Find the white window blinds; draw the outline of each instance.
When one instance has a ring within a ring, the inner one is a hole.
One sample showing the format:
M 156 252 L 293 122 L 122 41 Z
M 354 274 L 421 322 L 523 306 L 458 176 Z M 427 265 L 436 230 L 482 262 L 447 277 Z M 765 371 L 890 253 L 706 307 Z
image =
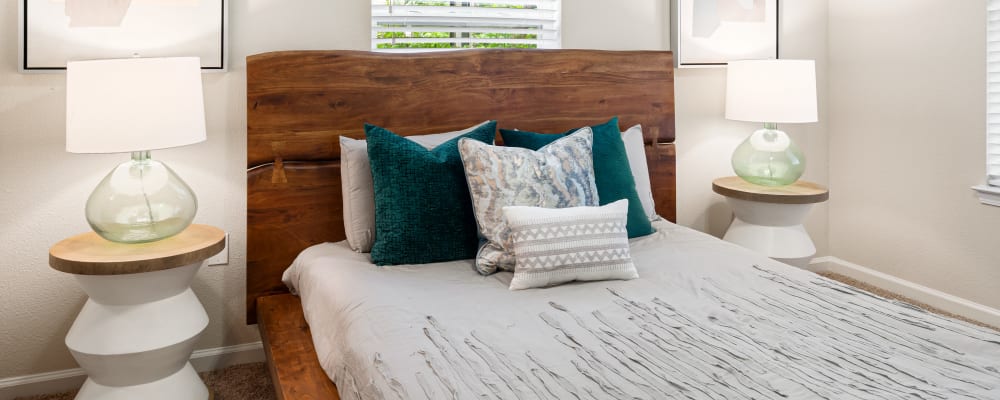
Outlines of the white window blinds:
M 987 5 L 988 9 L 987 36 L 987 156 L 987 166 L 988 182 L 990 186 L 1000 187 L 1000 0 L 989 0 Z
M 560 10 L 561 0 L 494 0 L 487 2 L 466 1 L 386 0 L 372 0 L 372 50 L 407 52 L 467 48 L 560 48 Z

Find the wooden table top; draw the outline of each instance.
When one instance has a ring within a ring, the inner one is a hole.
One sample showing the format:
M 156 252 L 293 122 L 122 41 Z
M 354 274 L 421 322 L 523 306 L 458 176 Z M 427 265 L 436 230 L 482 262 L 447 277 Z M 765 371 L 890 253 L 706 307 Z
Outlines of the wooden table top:
M 736 176 L 729 177 L 719 178 L 713 181 L 713 191 L 723 196 L 750 201 L 780 204 L 808 204 L 824 202 L 829 198 L 828 188 L 815 183 L 799 180 L 790 185 L 776 187 L 757 185 L 746 181 Z
M 52 268 L 67 273 L 83 275 L 114 275 L 150 272 L 174 268 L 203 261 L 223 250 L 225 246 L 225 232 L 218 228 L 206 225 L 192 224 L 179 234 L 159 241 L 135 244 L 128 244 L 109 241 L 92 232 L 77 235 L 63 240 L 51 247 L 49 255 L 49 263 Z

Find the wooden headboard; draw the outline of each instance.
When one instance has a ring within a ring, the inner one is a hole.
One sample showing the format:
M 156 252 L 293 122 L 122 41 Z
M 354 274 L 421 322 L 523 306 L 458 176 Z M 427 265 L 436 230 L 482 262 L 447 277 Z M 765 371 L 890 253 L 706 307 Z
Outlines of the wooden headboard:
M 260 54 L 247 57 L 247 322 L 254 324 L 257 297 L 288 292 L 279 278 L 300 251 L 316 243 L 345 240 L 339 165 L 339 135 L 363 139 L 363 123 L 372 123 L 406 136 L 459 130 L 492 118 L 502 127 L 545 132 L 561 132 L 573 128 L 601 123 L 617 114 L 622 128 L 642 123 L 657 214 L 675 222 L 674 88 L 671 52 L 655 51 L 537 50 L 469 50 L 465 51 L 396 54 L 347 51 L 291 51 Z

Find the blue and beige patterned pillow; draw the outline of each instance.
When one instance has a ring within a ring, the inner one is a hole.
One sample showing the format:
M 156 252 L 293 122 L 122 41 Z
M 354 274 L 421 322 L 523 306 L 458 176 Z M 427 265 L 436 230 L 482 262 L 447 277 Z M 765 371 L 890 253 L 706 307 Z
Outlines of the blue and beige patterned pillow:
M 618 124 L 618 118 L 614 117 L 605 123 L 590 127 L 594 135 L 593 160 L 596 183 L 602 205 L 622 199 L 629 199 L 629 217 L 627 227 L 629 238 L 645 236 L 655 232 L 650 223 L 650 219 L 643 207 L 637 188 L 637 184 L 631 170 L 629 157 Z M 561 137 L 576 131 L 575 129 L 563 134 L 545 134 L 514 130 L 500 129 L 500 133 L 506 146 L 521 147 L 535 150 Z M 646 157 L 644 151 L 641 156 Z
M 498 269 L 513 270 L 515 262 L 511 249 L 510 231 L 504 219 L 502 208 L 506 206 L 524 206 L 558 208 L 599 205 L 599 198 L 594 178 L 592 153 L 593 133 L 590 128 L 583 128 L 572 134 L 559 139 L 535 151 L 522 148 L 501 147 L 489 145 L 476 140 L 462 139 L 458 144 L 472 200 L 472 205 L 480 235 L 486 241 L 480 247 L 476 256 L 476 269 L 484 275 L 494 273 Z
M 512 249 L 517 261 L 510 286 L 511 290 L 552 286 L 571 281 L 588 281 L 637 278 L 638 274 L 631 257 L 627 233 L 628 200 L 622 199 L 601 207 L 576 207 L 560 209 L 514 206 L 503 207 L 503 212 L 511 233 Z

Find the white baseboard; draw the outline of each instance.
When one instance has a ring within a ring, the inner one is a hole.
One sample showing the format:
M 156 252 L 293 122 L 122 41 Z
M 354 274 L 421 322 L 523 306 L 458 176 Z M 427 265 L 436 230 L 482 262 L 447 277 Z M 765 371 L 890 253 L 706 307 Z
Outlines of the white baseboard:
M 872 285 L 923 303 L 941 310 L 995 326 L 1000 327 L 1000 311 L 990 307 L 924 286 L 834 257 L 818 257 L 811 261 L 808 269 L 814 272 L 828 272 L 840 274 Z
M 86 381 L 86 372 L 79 368 L 0 379 L 0 400 L 10 400 L 19 397 L 60 392 L 77 389 Z M 261 341 L 231 346 L 199 350 L 194 351 L 190 360 L 193 367 L 199 372 L 221 369 L 233 365 L 254 362 L 261 362 L 266 359 Z
M 196 371 L 200 372 L 216 370 L 239 364 L 265 361 L 265 355 L 261 341 L 256 342 L 224 347 L 198 350 L 194 351 L 191 357 L 191 362 Z

